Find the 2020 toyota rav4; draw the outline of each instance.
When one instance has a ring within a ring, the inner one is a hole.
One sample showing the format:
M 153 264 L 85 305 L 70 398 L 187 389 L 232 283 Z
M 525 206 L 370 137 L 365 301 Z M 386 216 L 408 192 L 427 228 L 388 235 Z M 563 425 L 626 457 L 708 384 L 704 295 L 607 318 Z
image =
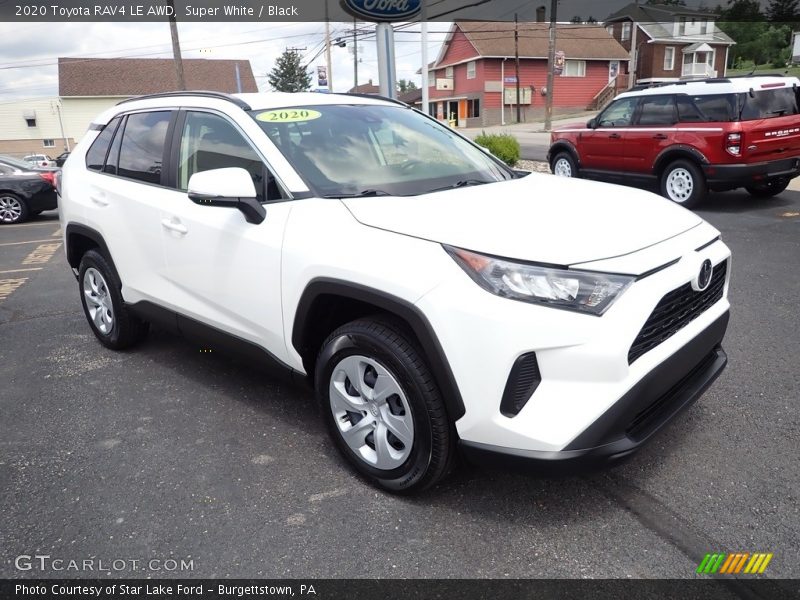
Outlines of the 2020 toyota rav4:
M 705 197 L 707 190 L 722 191 L 745 187 L 753 197 L 766 198 L 782 193 L 800 170 L 800 78 L 765 75 L 681 82 L 659 85 L 621 94 L 603 111 L 583 127 L 566 126 L 552 132 L 549 159 L 553 172 L 560 176 L 658 184 L 664 196 L 687 208 L 697 206 Z
M 528 461 L 562 468 L 577 462 L 607 463 L 631 454 L 707 388 L 727 364 L 721 344 L 727 326 L 730 253 L 717 230 L 697 216 L 654 194 L 611 185 L 514 171 L 455 132 L 410 107 L 383 99 L 330 94 L 223 94 L 183 92 L 128 100 L 98 117 L 65 166 L 60 191 L 65 245 L 89 325 L 101 343 L 114 350 L 140 342 L 151 321 L 181 334 L 241 349 L 313 382 L 335 444 L 356 470 L 383 488 L 404 493 L 431 486 L 448 472 L 458 449 L 473 460 Z

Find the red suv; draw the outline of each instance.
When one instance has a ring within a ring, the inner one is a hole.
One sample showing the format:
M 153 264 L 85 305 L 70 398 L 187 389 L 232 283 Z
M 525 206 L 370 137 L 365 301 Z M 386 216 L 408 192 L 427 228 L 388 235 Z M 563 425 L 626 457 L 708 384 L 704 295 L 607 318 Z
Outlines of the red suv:
M 761 198 L 771 197 L 785 190 L 791 179 L 800 175 L 800 83 L 799 78 L 770 75 L 712 79 L 659 85 L 620 94 L 608 107 L 582 127 L 565 127 L 553 131 L 548 158 L 553 173 L 559 176 L 659 184 L 662 195 L 686 207 L 696 206 L 709 190 L 722 191 L 745 187 L 751 195 Z

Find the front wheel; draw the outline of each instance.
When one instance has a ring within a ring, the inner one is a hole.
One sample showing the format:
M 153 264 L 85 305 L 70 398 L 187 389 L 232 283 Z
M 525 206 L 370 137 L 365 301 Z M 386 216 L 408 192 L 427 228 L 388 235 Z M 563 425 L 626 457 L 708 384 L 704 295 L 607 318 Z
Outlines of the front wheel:
M 764 199 L 773 197 L 783 192 L 788 186 L 791 180 L 787 178 L 781 178 L 779 179 L 775 179 L 768 182 L 749 186 L 745 188 L 752 197 Z
M 696 206 L 705 198 L 707 191 L 706 181 L 699 167 L 693 162 L 686 160 L 677 160 L 669 165 L 664 171 L 661 178 L 661 192 L 663 196 L 686 208 L 692 208 Z
M 316 365 L 315 386 L 330 433 L 338 449 L 351 465 L 374 484 L 396 493 L 412 493 L 430 487 L 447 474 L 454 451 L 454 436 L 440 393 L 422 356 L 402 326 L 392 321 L 378 318 L 358 320 L 345 325 L 332 333 L 323 345 Z
M 578 176 L 578 172 L 577 165 L 573 157 L 568 152 L 561 152 L 555 156 L 551 164 L 551 170 L 553 174 L 557 176 L 573 178 Z

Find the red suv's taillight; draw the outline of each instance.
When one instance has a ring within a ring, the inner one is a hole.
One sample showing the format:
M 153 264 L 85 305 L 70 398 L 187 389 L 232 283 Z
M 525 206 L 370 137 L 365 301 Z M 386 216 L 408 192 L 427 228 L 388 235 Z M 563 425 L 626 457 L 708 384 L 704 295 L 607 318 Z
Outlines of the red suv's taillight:
M 741 156 L 741 152 L 743 141 L 743 133 L 730 133 L 726 135 L 725 142 L 725 150 L 730 154 L 734 156 Z

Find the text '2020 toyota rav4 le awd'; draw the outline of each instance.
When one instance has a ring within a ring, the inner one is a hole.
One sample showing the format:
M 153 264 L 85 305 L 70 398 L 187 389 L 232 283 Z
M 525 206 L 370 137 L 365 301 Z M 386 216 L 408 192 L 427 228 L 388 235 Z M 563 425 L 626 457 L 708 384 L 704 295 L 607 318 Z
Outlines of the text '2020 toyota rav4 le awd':
M 729 252 L 718 231 L 697 216 L 656 195 L 617 186 L 514 171 L 446 127 L 405 105 L 380 99 L 338 95 L 177 93 L 130 100 L 99 116 L 66 165 L 61 188 L 61 216 L 69 263 L 75 272 L 87 320 L 98 339 L 110 349 L 126 348 L 142 338 L 150 321 L 188 336 L 204 337 L 251 352 L 313 382 L 335 444 L 355 469 L 381 487 L 398 492 L 423 489 L 445 476 L 458 449 L 473 460 L 527 461 L 562 466 L 585 461 L 603 464 L 630 454 L 705 390 L 727 364 L 721 345 L 728 321 Z

